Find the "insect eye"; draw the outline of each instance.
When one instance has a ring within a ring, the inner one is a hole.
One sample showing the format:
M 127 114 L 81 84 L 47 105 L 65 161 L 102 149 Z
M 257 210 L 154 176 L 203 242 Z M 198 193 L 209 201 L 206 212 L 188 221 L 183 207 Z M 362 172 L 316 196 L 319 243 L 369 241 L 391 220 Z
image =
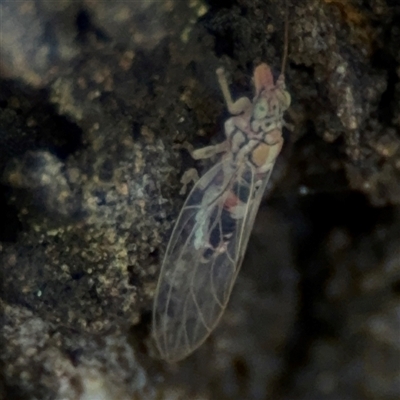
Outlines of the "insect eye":
M 285 90 L 284 89 L 279 92 L 278 93 L 278 99 L 282 109 L 284 110 L 288 109 L 291 103 L 291 97 L 289 93 Z
M 290 94 L 286 91 L 284 91 L 284 104 L 286 109 L 289 108 L 289 107 L 291 103 L 291 98 Z

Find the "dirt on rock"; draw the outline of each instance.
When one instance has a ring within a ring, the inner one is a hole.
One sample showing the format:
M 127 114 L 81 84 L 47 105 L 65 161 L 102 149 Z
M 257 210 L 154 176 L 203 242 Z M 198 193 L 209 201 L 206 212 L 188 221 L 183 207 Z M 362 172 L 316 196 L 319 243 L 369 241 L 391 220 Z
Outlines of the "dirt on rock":
M 172 399 L 393 400 L 400 396 L 400 51 L 400 7 L 395 0 L 288 0 L 289 48 L 285 77 L 292 100 L 284 133 L 285 143 L 274 170 L 267 196 L 260 209 L 244 263 L 225 314 L 216 330 L 201 348 L 177 366 L 158 361 L 150 338 L 150 316 L 158 274 L 171 230 L 186 197 L 180 195 L 180 176 L 191 166 L 203 173 L 213 162 L 194 162 L 187 150 L 222 141 L 227 113 L 214 71 L 224 66 L 234 98 L 252 95 L 251 77 L 255 66 L 266 61 L 278 77 L 284 48 L 285 2 L 280 0 L 180 1 L 19 0 L 0 3 L 0 400 Z

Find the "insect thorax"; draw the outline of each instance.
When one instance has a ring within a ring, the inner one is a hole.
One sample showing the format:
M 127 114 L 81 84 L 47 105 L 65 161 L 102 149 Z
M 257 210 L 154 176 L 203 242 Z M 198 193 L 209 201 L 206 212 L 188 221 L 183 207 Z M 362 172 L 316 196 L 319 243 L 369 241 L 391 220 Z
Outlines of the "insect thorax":
M 231 147 L 231 153 L 235 162 L 239 164 L 243 162 L 250 162 L 256 170 L 260 170 L 260 172 L 265 172 L 266 164 L 272 163 L 280 150 L 282 142 L 282 122 L 274 117 L 268 117 L 256 120 L 252 119 L 244 126 L 240 126 L 235 123 L 236 116 L 228 120 L 225 125 L 226 134 L 229 140 Z

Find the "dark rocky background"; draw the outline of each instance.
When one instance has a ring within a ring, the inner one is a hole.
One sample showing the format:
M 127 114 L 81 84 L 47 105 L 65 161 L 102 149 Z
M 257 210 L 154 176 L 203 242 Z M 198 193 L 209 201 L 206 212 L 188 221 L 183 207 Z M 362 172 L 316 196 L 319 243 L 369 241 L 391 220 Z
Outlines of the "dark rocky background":
M 267 198 L 260 210 L 245 261 L 226 314 L 214 334 L 193 356 L 173 367 L 154 359 L 149 334 L 151 305 L 160 265 L 171 229 L 185 197 L 179 195 L 181 173 L 194 165 L 201 171 L 211 163 L 195 163 L 184 148 L 198 147 L 222 140 L 222 124 L 228 116 L 214 73 L 222 65 L 228 71 L 234 96 L 251 95 L 251 77 L 255 64 L 269 62 L 278 76 L 283 48 L 284 2 L 279 0 L 188 1 L 4 0 L 0 2 L 0 375 L 0 399 L 107 399 L 263 399 L 286 400 L 398 400 L 400 391 L 400 5 L 397 0 L 289 0 L 289 55 L 285 78 L 294 103 L 287 118 L 294 130 L 285 132 L 285 146 L 277 164 Z

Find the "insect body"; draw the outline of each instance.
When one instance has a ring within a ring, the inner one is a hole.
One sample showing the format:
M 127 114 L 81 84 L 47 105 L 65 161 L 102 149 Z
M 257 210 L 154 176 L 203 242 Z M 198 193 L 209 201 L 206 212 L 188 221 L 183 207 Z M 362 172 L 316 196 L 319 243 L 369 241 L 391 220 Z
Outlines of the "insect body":
M 254 72 L 255 95 L 252 102 L 244 97 L 233 102 L 223 70 L 217 69 L 218 79 L 229 111 L 233 116 L 225 122 L 226 139 L 223 143 L 193 152 L 194 159 L 207 158 L 218 153 L 224 153 L 220 161 L 198 180 L 189 195 L 178 218 L 167 248 L 158 283 L 153 310 L 153 335 L 162 358 L 170 362 L 181 360 L 201 345 L 216 326 L 226 306 L 242 262 L 255 218 L 275 161 L 283 145 L 282 130 L 283 114 L 290 104 L 290 94 L 286 91 L 283 73 L 275 83 L 270 68 L 265 64 L 260 64 Z

